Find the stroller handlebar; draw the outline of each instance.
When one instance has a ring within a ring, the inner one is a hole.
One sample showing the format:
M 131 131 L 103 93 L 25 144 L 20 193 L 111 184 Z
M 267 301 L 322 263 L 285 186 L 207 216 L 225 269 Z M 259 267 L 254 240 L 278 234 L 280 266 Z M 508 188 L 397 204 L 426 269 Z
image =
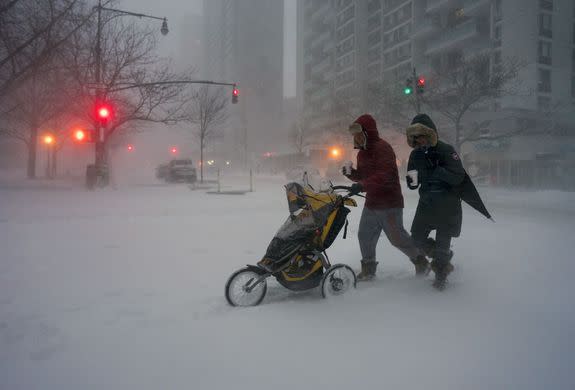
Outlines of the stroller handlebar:
M 332 186 L 332 189 L 335 190 L 345 190 L 350 191 L 351 189 L 351 187 L 349 186 L 344 186 L 339 185 L 335 186 Z
M 339 185 L 335 186 L 332 186 L 332 189 L 335 190 L 344 190 L 348 191 L 348 194 L 343 197 L 345 198 L 349 198 L 352 196 L 358 196 L 364 198 L 366 197 L 364 196 L 356 193 L 352 194 L 351 191 L 351 186 L 346 186 Z

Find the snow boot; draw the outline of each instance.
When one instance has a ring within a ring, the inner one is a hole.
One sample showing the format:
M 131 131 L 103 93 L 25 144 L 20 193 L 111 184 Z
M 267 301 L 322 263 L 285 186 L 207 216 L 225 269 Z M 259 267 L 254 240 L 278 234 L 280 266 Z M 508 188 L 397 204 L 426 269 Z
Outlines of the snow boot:
M 443 261 L 433 260 L 430 265 L 430 268 L 434 271 L 435 275 L 435 279 L 433 283 L 433 287 L 440 291 L 442 291 L 446 288 L 447 284 L 447 278 L 450 273 L 454 271 L 454 266 L 448 261 Z
M 360 281 L 367 281 L 372 280 L 375 276 L 376 271 L 378 263 L 378 262 L 374 261 L 371 261 L 361 260 L 361 271 L 357 276 L 357 280 Z
M 415 267 L 415 272 L 416 276 L 420 277 L 425 276 L 430 272 L 430 264 L 426 257 L 422 255 L 420 255 L 415 259 L 411 259 L 411 260 Z
M 427 257 L 434 258 L 435 258 L 436 254 L 436 241 L 432 238 L 430 237 L 426 239 L 421 248 L 423 250 Z M 453 251 L 449 250 L 447 257 L 449 261 L 453 256 Z

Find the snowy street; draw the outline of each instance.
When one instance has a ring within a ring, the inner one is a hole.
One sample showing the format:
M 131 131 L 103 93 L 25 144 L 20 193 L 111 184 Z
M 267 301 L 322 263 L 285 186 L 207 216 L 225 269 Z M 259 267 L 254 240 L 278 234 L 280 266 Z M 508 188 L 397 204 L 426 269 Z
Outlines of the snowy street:
M 440 293 L 431 288 L 431 279 L 415 280 L 411 263 L 382 236 L 378 248 L 378 279 L 338 299 L 323 300 L 319 291 L 292 293 L 270 280 L 267 296 L 258 308 L 231 308 L 224 299 L 224 284 L 231 273 L 247 263 L 255 264 L 288 214 L 283 178 L 255 178 L 255 192 L 240 196 L 211 195 L 179 185 L 139 183 L 87 193 L 79 184 L 0 183 L 0 390 L 105 389 L 109 390 L 210 389 L 399 389 L 574 389 L 575 349 L 574 260 L 575 192 L 525 192 L 478 188 L 497 223 L 493 223 L 465 205 L 462 236 L 453 241 L 455 271 L 449 289 Z M 352 209 L 347 240 L 340 236 L 328 251 L 332 263 L 347 263 L 357 270 L 360 263 L 357 229 L 363 200 L 357 209 Z M 409 230 L 418 198 L 401 183 L 406 201 L 404 224 Z

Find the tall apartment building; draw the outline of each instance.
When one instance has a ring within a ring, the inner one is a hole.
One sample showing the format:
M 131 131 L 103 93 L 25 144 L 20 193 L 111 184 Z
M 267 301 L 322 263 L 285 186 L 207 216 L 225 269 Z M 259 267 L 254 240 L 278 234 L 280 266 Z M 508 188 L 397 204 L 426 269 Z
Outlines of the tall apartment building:
M 244 140 L 248 139 L 247 151 L 251 155 L 271 150 L 281 137 L 287 137 L 282 131 L 281 121 L 283 98 L 283 1 L 251 0 L 204 0 L 204 65 L 202 71 L 203 77 L 211 80 L 237 83 L 240 92 L 239 103 L 232 107 L 233 114 L 225 135 L 220 141 L 219 150 L 227 156 L 233 155 L 246 158 Z
M 518 78 L 520 85 L 518 94 L 500 99 L 495 106 L 495 110 L 509 110 L 518 112 L 528 120 L 541 112 L 552 110 L 565 116 L 573 115 L 575 100 L 575 2 L 570 0 L 298 0 L 298 91 L 299 107 L 312 110 L 324 108 L 330 104 L 330 96 L 344 92 L 354 94 L 360 106 L 366 99 L 365 92 L 368 81 L 390 83 L 401 82 L 407 78 L 415 66 L 418 74 L 426 75 L 457 62 L 459 58 L 482 52 L 492 53 L 492 66 L 496 67 L 507 57 L 514 58 L 524 65 Z M 326 88 L 316 88 L 316 79 L 321 79 Z M 311 121 L 312 126 L 321 120 Z

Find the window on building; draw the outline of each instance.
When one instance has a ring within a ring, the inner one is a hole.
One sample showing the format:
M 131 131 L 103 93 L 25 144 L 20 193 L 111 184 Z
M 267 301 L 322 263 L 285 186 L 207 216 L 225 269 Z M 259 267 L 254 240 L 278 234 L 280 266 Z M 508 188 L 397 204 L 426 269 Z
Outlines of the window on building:
M 542 96 L 538 96 L 537 101 L 538 110 L 541 111 L 549 111 L 549 110 L 551 106 L 551 99 L 548 97 Z
M 539 41 L 538 48 L 538 62 L 542 64 L 551 65 L 552 63 L 552 44 L 551 42 L 543 41 Z
M 447 64 L 448 68 L 453 68 L 459 66 L 463 57 L 461 50 L 453 50 L 447 54 Z
M 539 33 L 540 35 L 545 37 L 552 38 L 552 15 L 550 14 L 540 14 L 539 17 Z
M 547 69 L 539 69 L 539 71 L 538 88 L 539 92 L 551 92 L 551 71 Z
M 378 0 L 370 0 L 368 3 L 368 11 L 371 15 L 372 14 L 381 8 L 381 2 Z
M 452 27 L 457 25 L 463 22 L 469 18 L 465 15 L 463 8 L 454 8 L 449 11 L 449 13 L 447 17 L 447 27 Z
M 494 45 L 497 47 L 501 46 L 501 43 L 502 27 L 500 23 L 499 25 L 495 26 L 494 31 Z
M 552 11 L 553 9 L 553 0 L 539 0 L 539 4 L 540 8 L 545 10 Z
M 502 17 L 502 0 L 497 0 L 495 1 L 494 12 L 494 17 L 496 21 L 500 20 Z
M 493 53 L 493 70 L 496 72 L 500 70 L 501 68 L 501 64 L 502 60 L 501 51 L 498 50 Z

